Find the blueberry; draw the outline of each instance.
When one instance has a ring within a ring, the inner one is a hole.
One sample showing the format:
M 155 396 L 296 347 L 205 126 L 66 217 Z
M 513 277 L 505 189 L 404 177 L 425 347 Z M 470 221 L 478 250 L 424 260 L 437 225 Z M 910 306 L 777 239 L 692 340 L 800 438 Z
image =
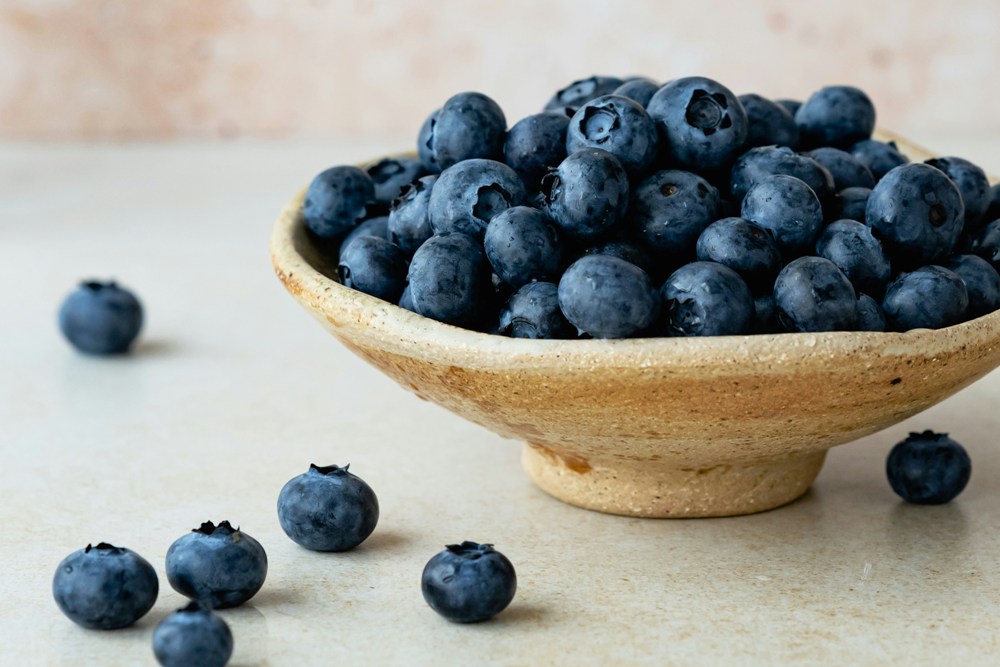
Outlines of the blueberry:
M 425 171 L 432 174 L 440 173 L 441 167 L 438 163 L 432 147 L 433 132 L 442 109 L 437 109 L 428 116 L 420 128 L 417 141 L 417 145 L 418 157 Z
M 661 149 L 669 159 L 683 168 L 701 171 L 711 171 L 728 166 L 744 147 L 749 133 L 747 114 L 734 94 L 726 87 L 710 79 L 702 77 L 687 77 L 670 81 L 656 93 L 648 104 L 647 111 L 656 124 L 662 140 Z
M 869 139 L 858 142 L 848 150 L 857 160 L 869 168 L 877 182 L 893 168 L 908 163 L 909 159 L 899 151 L 895 141 L 883 142 Z
M 466 541 L 460 544 L 450 545 L 429 560 L 422 573 L 421 586 L 424 599 L 431 608 L 449 621 L 464 623 L 485 621 L 495 616 L 506 608 L 514 598 L 517 582 L 514 567 L 508 559 L 490 545 Z
M 152 608 L 158 596 L 158 580 L 154 569 L 145 559 L 129 549 L 116 547 L 102 542 L 95 546 L 90 545 L 67 556 L 57 567 L 52 584 L 53 595 L 59 608 L 69 619 L 85 628 L 106 630 L 123 628 L 132 625 Z
M 822 89 L 811 95 L 795 113 L 795 120 L 800 129 L 801 140 L 804 146 L 813 147 L 823 146 L 848 147 L 859 141 L 869 139 L 875 127 L 875 107 L 866 94 L 858 88 L 847 86 L 830 86 Z
M 859 295 L 857 303 L 857 331 L 883 332 L 887 330 L 887 323 L 885 315 L 880 305 L 875 299 L 868 295 L 863 293 Z
M 424 174 L 424 168 L 418 159 L 403 157 L 396 158 L 385 158 L 373 164 L 366 169 L 374 184 L 375 201 L 388 204 L 399 195 L 402 189 Z
M 795 148 L 799 141 L 799 130 L 791 113 L 784 107 L 768 99 L 756 94 L 745 94 L 738 97 L 745 110 L 748 118 L 749 130 L 746 148 L 771 145 L 784 146 Z
M 813 159 L 805 155 L 800 155 L 785 147 L 765 146 L 751 149 L 739 157 L 733 165 L 730 175 L 730 193 L 736 199 L 742 201 L 750 187 L 761 180 L 773 175 L 783 175 L 795 177 L 806 183 L 821 200 L 825 201 L 835 193 L 834 180 L 829 171 Z
M 541 179 L 549 169 L 554 168 L 567 157 L 566 146 L 567 129 L 571 120 L 566 115 L 550 112 L 545 112 L 525 117 L 517 123 L 508 131 L 504 147 L 505 162 L 517 172 L 526 186 L 533 190 L 538 188 Z
M 781 265 L 781 259 L 778 247 L 770 233 L 750 222 L 738 217 L 730 217 L 713 222 L 702 233 L 697 240 L 696 249 L 697 258 L 702 261 L 719 263 L 735 271 L 753 288 L 771 287 Z
M 996 220 L 1000 220 L 1000 184 L 996 184 L 991 187 L 987 209 L 982 219 L 982 221 L 987 223 Z
M 782 269 L 775 283 L 774 294 L 778 320 L 785 330 L 795 332 L 849 331 L 855 329 L 857 322 L 857 301 L 854 288 L 838 267 L 828 260 L 819 257 L 807 256 L 796 259 Z
M 653 121 L 640 104 L 626 97 L 609 95 L 596 98 L 580 107 L 570 121 L 566 142 L 567 155 L 585 148 L 596 148 L 608 151 L 616 157 L 630 174 L 642 173 L 656 157 L 657 145 L 657 130 Z
M 865 222 L 865 209 L 872 190 L 866 188 L 854 187 L 840 190 L 831 202 L 826 217 L 831 220 L 849 219 L 861 222 Z
M 368 204 L 374 200 L 375 186 L 371 177 L 365 171 L 353 166 L 338 166 L 323 171 L 314 178 L 306 193 L 303 208 L 303 215 L 307 228 L 318 237 L 327 239 L 341 237 L 365 218 Z
M 754 308 L 753 319 L 751 325 L 751 332 L 757 334 L 765 334 L 780 333 L 782 329 L 777 319 L 777 313 L 773 292 L 768 293 L 759 295 L 754 298 Z
M 409 267 L 409 282 L 411 301 L 417 313 L 442 322 L 461 326 L 470 323 L 477 317 L 480 297 L 488 288 L 488 264 L 481 244 L 470 236 L 456 232 L 447 232 L 433 236 L 416 251 Z
M 619 160 L 610 153 L 599 149 L 582 149 L 568 156 L 555 170 L 551 171 L 542 179 L 541 186 L 545 209 L 558 227 L 567 237 L 580 241 L 593 241 L 605 235 L 623 219 L 629 201 L 629 185 L 627 173 Z
M 544 110 L 562 110 L 568 107 L 574 111 L 591 100 L 604 95 L 610 94 L 623 83 L 619 78 L 604 76 L 593 76 L 588 78 L 572 82 L 566 87 L 556 92 L 546 105 Z
M 547 216 L 540 210 L 523 206 L 518 206 L 506 210 L 494 218 L 487 228 L 484 240 L 485 253 L 496 274 L 505 282 L 516 288 L 535 280 L 551 280 L 557 278 L 561 264 L 561 250 L 556 233 Z
M 887 254 L 894 263 L 905 268 L 931 263 L 948 255 L 956 245 L 962 230 L 964 210 L 961 195 L 956 185 L 941 171 L 925 164 L 907 164 L 893 169 L 881 179 L 873 190 L 866 207 L 866 223 L 880 239 Z
M 88 354 L 101 355 L 118 354 L 126 352 L 139 334 L 143 321 L 143 308 L 133 293 L 113 282 L 85 281 L 64 300 L 58 315 L 59 327 L 66 339 L 78 350 Z
M 407 265 L 406 255 L 402 249 L 386 239 L 373 236 L 361 236 L 353 241 L 341 256 L 338 271 L 341 283 L 345 286 L 395 304 L 406 285 Z
M 850 153 L 836 148 L 828 147 L 822 147 L 811 150 L 805 154 L 815 160 L 830 172 L 834 180 L 835 190 L 840 191 L 851 187 L 870 188 L 874 187 L 875 180 L 869 168 L 862 163 Z
M 241 605 L 253 597 L 260 589 L 265 581 L 268 565 L 266 553 L 258 541 L 238 528 L 234 529 L 227 520 L 216 525 L 209 521 L 174 541 L 168 550 L 166 557 L 166 572 L 169 583 L 177 592 L 193 600 L 200 601 L 214 608 L 227 608 Z
M 414 305 L 413 305 L 411 293 L 409 285 L 407 285 L 399 299 L 397 305 L 401 308 L 417 313 Z
M 442 170 L 468 159 L 483 159 L 498 160 L 502 158 L 506 126 L 506 120 L 501 108 L 490 98 L 477 92 L 463 92 L 450 97 L 440 110 L 434 112 L 428 120 L 429 127 L 426 133 L 420 132 L 423 142 L 430 152 L 429 161 Z M 420 158 L 426 164 L 427 160 Z
M 972 235 L 969 247 L 970 252 L 990 262 L 995 268 L 1000 267 L 1000 218 L 986 225 Z
M 584 255 L 610 255 L 634 264 L 648 273 L 653 274 L 653 262 L 649 255 L 640 245 L 628 240 L 613 240 L 599 243 L 588 247 L 584 250 Z
M 488 223 L 499 213 L 513 206 L 522 205 L 526 196 L 525 187 L 516 172 L 503 163 L 484 159 L 470 159 L 445 169 L 434 184 L 430 194 L 428 211 L 431 225 L 435 234 L 454 231 L 470 235 L 481 241 Z
M 965 159 L 954 157 L 941 157 L 927 160 L 927 164 L 943 171 L 956 185 L 960 191 L 965 209 L 965 226 L 970 229 L 982 222 L 990 222 L 982 220 L 990 204 L 990 184 L 984 172 L 981 168 Z
M 965 284 L 969 300 L 966 317 L 970 319 L 991 313 L 1000 306 L 1000 275 L 994 267 L 986 260 L 976 255 L 960 255 L 951 258 L 944 267 L 959 276 Z
M 940 266 L 930 265 L 902 274 L 888 286 L 882 305 L 890 327 L 897 331 L 906 331 L 917 328 L 938 329 L 957 324 L 964 319 L 969 303 L 968 291 L 964 282 L 957 274 Z
M 375 493 L 365 481 L 349 472 L 349 466 L 340 467 L 336 465 L 321 467 L 312 464 L 308 471 L 289 480 L 280 491 L 277 505 L 279 521 L 284 532 L 296 543 L 310 550 L 328 552 L 340 552 L 350 550 L 362 543 L 375 529 L 379 516 L 379 505 Z
M 824 229 L 816 243 L 816 255 L 832 261 L 847 276 L 857 291 L 881 297 L 891 276 L 891 266 L 884 254 L 880 242 L 873 235 L 870 228 L 857 221 L 845 219 L 833 222 Z
M 387 238 L 388 230 L 388 219 L 385 215 L 380 217 L 371 218 L 361 223 L 345 236 L 340 244 L 338 252 L 338 263 L 343 257 L 345 252 L 352 242 L 358 238 L 364 236 L 371 236 L 383 239 Z
M 640 268 L 621 259 L 607 255 L 590 255 L 579 259 L 568 268 L 559 281 L 558 290 L 559 305 L 566 319 L 581 332 L 596 338 L 624 338 L 643 331 L 653 324 L 658 313 L 658 294 L 650 284 L 648 275 Z
M 416 249 L 433 234 L 429 214 L 430 193 L 438 177 L 434 174 L 420 178 L 405 186 L 391 205 L 387 223 L 387 231 L 385 237 L 397 245 L 408 255 L 412 256 Z
M 886 472 L 891 488 L 906 502 L 925 505 L 944 504 L 954 499 L 963 491 L 971 476 L 971 461 L 965 449 L 945 434 L 927 430 L 921 433 L 911 432 L 908 438 L 894 446 L 887 459 Z
M 794 257 L 812 248 L 820 231 L 823 221 L 822 207 L 815 193 L 805 182 L 791 176 L 775 175 L 763 178 L 750 188 L 742 202 L 741 217 L 770 232 L 779 248 L 786 258 Z
M 540 339 L 561 339 L 574 337 L 574 330 L 559 309 L 557 285 L 547 282 L 535 282 L 524 285 L 508 300 L 500 315 L 500 332 L 515 338 Z
M 208 607 L 197 602 L 192 602 L 185 607 L 177 610 L 162 621 L 154 631 L 152 641 L 154 654 L 161 667 L 222 667 L 228 663 L 233 651 L 233 636 L 226 622 Z
M 784 108 L 794 117 L 798 110 L 802 106 L 802 102 L 798 100 L 784 98 L 775 100 L 776 103 Z
M 703 178 L 690 172 L 674 170 L 662 170 L 654 173 L 641 182 L 632 193 L 628 214 L 628 221 L 638 238 L 651 253 L 669 264 L 683 261 L 692 258 L 698 237 L 717 216 L 720 202 L 719 192 Z
M 630 98 L 645 108 L 653 96 L 661 86 L 648 78 L 637 77 L 628 79 L 610 94 Z
M 754 300 L 746 284 L 735 271 L 720 263 L 700 261 L 684 265 L 670 276 L 661 288 L 664 305 L 663 313 L 670 336 L 701 336 L 738 335 L 748 332 L 752 324 Z

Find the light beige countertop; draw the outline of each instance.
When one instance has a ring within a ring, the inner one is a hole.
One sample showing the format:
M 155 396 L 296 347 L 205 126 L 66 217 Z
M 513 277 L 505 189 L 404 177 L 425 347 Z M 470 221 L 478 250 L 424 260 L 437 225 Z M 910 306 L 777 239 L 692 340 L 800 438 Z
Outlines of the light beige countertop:
M 267 242 L 272 222 L 286 199 L 323 167 L 360 160 L 407 144 L 398 141 L 333 144 L 232 144 L 114 147 L 0 145 L 0 489 L 0 592 L 0 665 L 152 665 L 151 630 L 182 598 L 167 585 L 162 562 L 169 543 L 203 521 L 229 519 L 262 542 L 271 562 L 265 587 L 247 606 L 222 612 L 235 634 L 234 665 L 682 665 L 988 665 L 1000 660 L 1000 374 L 994 373 L 944 403 L 892 429 L 834 450 L 811 493 L 783 509 L 738 519 L 646 520 L 608 516 L 568 507 L 534 488 L 520 470 L 520 447 L 420 400 L 353 356 L 311 320 L 282 288 L 268 266 Z M 160 575 L 161 595 L 152 612 L 132 629 L 112 632 L 83 631 L 61 615 L 51 598 L 51 574 L 64 555 L 99 540 L 130 547 L 152 562 Z M 353 553 L 315 554 L 295 545 L 280 531 L 274 506 L 282 484 L 312 462 L 345 464 L 371 484 L 381 501 L 381 520 L 373 536 Z M 471 626 L 450 625 L 424 605 L 419 586 L 421 567 L 443 544 L 466 539 L 493 542 L 518 568 L 519 590 L 511 607 L 492 622 Z M 96 360 L 76 354 L 61 339 L 54 316 L 64 294 L 85 277 L 115 277 L 138 294 L 146 308 L 146 328 L 133 356 Z M 956 502 L 942 507 L 909 507 L 895 497 L 884 478 L 885 454 L 908 430 L 945 430 L 966 446 L 973 460 L 972 482 Z M 1000 141 L 913 139 L 976 160 L 1000 173 Z

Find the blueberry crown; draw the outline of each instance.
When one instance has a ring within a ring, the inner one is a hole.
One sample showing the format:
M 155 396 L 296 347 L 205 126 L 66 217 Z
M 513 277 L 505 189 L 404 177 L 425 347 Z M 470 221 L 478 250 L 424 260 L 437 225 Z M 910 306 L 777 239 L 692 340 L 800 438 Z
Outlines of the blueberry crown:
M 100 291 L 106 288 L 113 288 L 117 287 L 116 282 L 113 280 L 105 283 L 95 279 L 87 280 L 80 283 L 80 287 L 94 292 Z
M 174 613 L 205 613 L 211 611 L 211 607 L 205 602 L 198 600 L 193 600 L 183 607 L 176 609 Z
M 451 553 L 466 558 L 475 559 L 495 551 L 493 544 L 482 544 L 470 541 L 464 541 L 460 544 L 454 544 L 446 545 L 446 549 Z
M 206 535 L 212 535 L 216 534 L 225 535 L 231 535 L 237 533 L 241 530 L 238 527 L 234 529 L 228 520 L 224 520 L 217 525 L 210 521 L 202 523 L 200 527 L 192 530 L 194 532 Z
M 105 542 L 100 542 L 95 546 L 89 543 L 84 550 L 85 553 L 90 553 L 93 549 L 102 552 L 106 551 L 113 553 L 119 553 L 125 550 Z
M 310 464 L 310 471 L 314 471 L 323 475 L 342 475 L 348 473 L 350 464 L 342 466 L 335 465 L 323 466 L 318 466 L 315 464 Z
M 948 433 L 938 433 L 929 429 L 922 432 L 910 432 L 907 440 L 929 440 L 938 441 L 948 438 Z

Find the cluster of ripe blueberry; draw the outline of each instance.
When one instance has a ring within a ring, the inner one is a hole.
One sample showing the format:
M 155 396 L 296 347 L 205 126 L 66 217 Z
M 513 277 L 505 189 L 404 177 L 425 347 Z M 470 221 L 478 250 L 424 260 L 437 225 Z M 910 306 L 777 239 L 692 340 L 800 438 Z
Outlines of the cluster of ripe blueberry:
M 975 164 L 954 156 L 912 165 L 893 143 L 872 140 L 876 109 L 863 91 L 845 86 L 824 87 L 802 103 L 734 93 L 704 76 L 678 79 L 661 86 L 651 80 L 590 77 L 557 92 L 543 110 L 509 127 L 499 105 L 482 93 L 459 93 L 430 115 L 419 132 L 417 158 L 389 158 L 364 169 L 341 165 L 318 174 L 307 189 L 302 214 L 313 239 L 337 261 L 341 283 L 442 322 L 491 333 L 528 338 L 687 336 L 839 330 L 898 331 L 949 326 L 994 311 L 1000 304 L 1000 191 Z
M 153 653 L 163 667 L 224 667 L 233 652 L 233 636 L 226 622 L 212 610 L 238 606 L 250 600 L 263 586 L 268 568 L 268 558 L 260 542 L 225 520 L 216 525 L 209 521 L 173 542 L 166 554 L 166 573 L 170 586 L 193 602 L 173 613 L 158 625 L 153 635 Z M 118 629 L 132 625 L 153 607 L 159 592 L 158 578 L 150 563 L 129 549 L 102 543 L 71 553 L 58 566 L 53 581 L 53 594 L 60 609 L 75 623 L 90 629 Z M 379 517 L 378 501 L 370 486 L 343 466 L 311 467 L 307 472 L 292 479 L 280 491 L 277 507 L 280 526 L 291 539 L 305 548 L 325 552 L 343 552 L 358 546 L 373 532 Z M 514 598 L 517 577 L 511 562 L 491 545 L 466 542 L 450 546 L 430 559 L 424 568 L 420 586 L 427 604 L 448 620 L 465 623 L 484 621 L 503 611 Z

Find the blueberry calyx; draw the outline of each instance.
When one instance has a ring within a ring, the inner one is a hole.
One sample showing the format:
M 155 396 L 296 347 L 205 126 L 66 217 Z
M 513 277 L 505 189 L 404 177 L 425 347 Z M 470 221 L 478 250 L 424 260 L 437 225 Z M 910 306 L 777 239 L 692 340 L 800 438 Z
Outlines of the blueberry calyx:
M 907 440 L 919 440 L 923 441 L 932 440 L 939 441 L 948 437 L 948 433 L 941 433 L 928 429 L 922 432 L 910 432 L 908 436 Z
M 555 169 L 550 169 L 548 173 L 541 178 L 540 185 L 540 191 L 543 196 L 544 204 L 548 206 L 555 202 L 558 198 L 559 186 L 561 182 L 559 177 Z
M 343 475 L 349 472 L 349 464 L 342 466 L 335 465 L 323 466 L 318 466 L 315 464 L 310 464 L 310 470 L 323 475 Z
M 85 553 L 89 553 L 93 550 L 103 551 L 107 551 L 115 553 L 120 553 L 123 549 L 110 544 L 105 542 L 100 542 L 95 546 L 89 543 L 84 550 Z
M 496 182 L 486 186 L 480 187 L 477 193 L 477 200 L 473 208 L 473 215 L 477 218 L 486 222 L 490 221 L 501 212 L 509 208 L 511 203 L 511 194 Z
M 80 283 L 80 287 L 94 292 L 98 292 L 106 288 L 116 288 L 117 286 L 116 281 L 103 282 L 96 280 L 87 280 Z
M 474 560 L 495 551 L 493 544 L 482 544 L 470 541 L 464 541 L 460 544 L 454 544 L 446 545 L 446 549 L 451 553 L 457 556 L 468 559 Z
M 706 136 L 713 134 L 719 128 L 725 129 L 732 125 L 732 121 L 726 111 L 728 104 L 724 96 L 720 93 L 710 94 L 704 89 L 697 89 L 693 91 L 685 113 L 685 119 L 688 124 L 703 131 Z
M 202 523 L 200 527 L 199 527 L 191 531 L 207 535 L 212 535 L 217 533 L 225 535 L 229 535 L 238 534 L 240 531 L 239 527 L 234 529 L 228 520 L 224 520 L 217 525 L 210 521 Z
M 212 608 L 202 600 L 191 600 L 188 604 L 175 610 L 176 613 L 204 613 L 212 610 Z
M 620 118 L 617 112 L 611 107 L 604 107 L 588 106 L 585 110 L 579 124 L 580 132 L 590 141 L 600 144 L 606 143 L 611 137 L 611 132 L 620 126 Z

